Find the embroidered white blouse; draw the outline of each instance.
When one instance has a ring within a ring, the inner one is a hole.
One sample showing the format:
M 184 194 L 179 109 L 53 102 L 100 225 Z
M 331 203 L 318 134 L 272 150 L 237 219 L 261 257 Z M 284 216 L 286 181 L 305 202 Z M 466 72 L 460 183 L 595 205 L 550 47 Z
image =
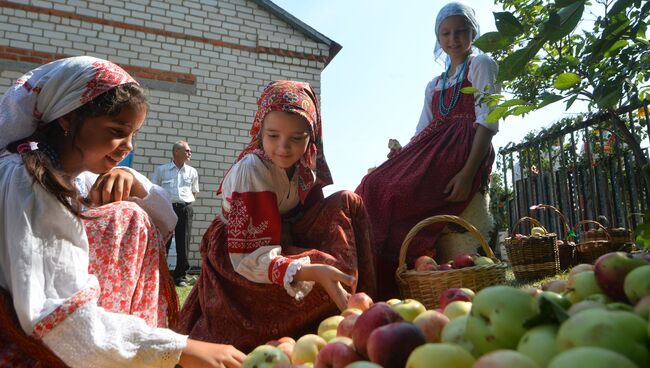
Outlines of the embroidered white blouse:
M 235 164 L 227 174 L 222 183 L 222 205 L 221 220 L 228 225 L 228 251 L 235 271 L 253 282 L 278 284 L 283 286 L 289 295 L 299 300 L 308 294 L 315 282 L 305 281 L 293 283 L 293 277 L 303 264 L 310 264 L 310 257 L 288 258 L 281 255 L 281 231 L 282 223 L 281 216 L 295 208 L 299 203 L 297 173 L 290 180 L 284 170 L 255 154 L 248 154 Z
M 492 94 L 500 93 L 500 85 L 496 84 L 496 80 L 498 71 L 498 65 L 491 57 L 485 54 L 469 55 L 470 61 L 468 73 L 468 79 L 472 86 L 481 91 L 485 91 Z M 415 136 L 422 131 L 433 120 L 432 99 L 434 91 L 438 91 L 442 88 L 441 77 L 437 75 L 426 85 L 424 103 L 420 118 L 416 128 Z M 484 126 L 496 133 L 499 126 L 498 122 L 490 123 L 486 122 L 487 116 L 494 107 L 488 107 L 487 104 L 477 104 L 475 107 L 476 123 Z M 448 78 L 448 82 L 451 82 L 448 88 L 462 81 L 463 76 L 459 75 L 461 67 L 457 67 L 453 75 Z
M 0 157 L 0 286 L 10 291 L 21 327 L 28 334 L 34 334 L 38 323 L 74 298 L 87 297 L 88 301 L 68 315 L 64 320 L 42 336 L 43 342 L 69 365 L 75 367 L 174 367 L 188 338 L 167 329 L 148 327 L 142 319 L 129 315 L 111 313 L 97 306 L 96 301 L 99 284 L 95 276 L 88 273 L 88 242 L 82 222 L 62 206 L 55 198 L 36 183 L 27 171 L 19 155 L 2 152 Z

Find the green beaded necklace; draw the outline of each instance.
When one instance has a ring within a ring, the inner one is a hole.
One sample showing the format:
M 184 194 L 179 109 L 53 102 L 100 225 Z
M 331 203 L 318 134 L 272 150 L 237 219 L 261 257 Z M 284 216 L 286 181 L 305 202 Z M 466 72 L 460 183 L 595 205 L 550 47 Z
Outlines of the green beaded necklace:
M 450 67 L 443 73 L 443 77 L 440 95 L 439 111 L 442 116 L 447 116 L 456 106 L 458 102 L 460 95 L 460 90 L 462 87 L 462 78 L 464 78 L 465 71 L 468 63 L 469 57 L 466 57 L 462 65 L 459 73 L 459 77 L 461 81 L 455 84 L 452 93 L 452 98 L 449 105 L 445 106 L 444 102 L 445 98 L 445 89 L 448 77 Z

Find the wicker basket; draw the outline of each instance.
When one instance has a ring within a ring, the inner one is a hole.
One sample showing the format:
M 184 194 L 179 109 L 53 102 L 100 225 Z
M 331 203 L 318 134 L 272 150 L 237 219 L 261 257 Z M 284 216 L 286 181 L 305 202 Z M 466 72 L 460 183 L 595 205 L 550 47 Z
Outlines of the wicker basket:
M 505 276 L 507 265 L 497 259 L 486 241 L 475 227 L 460 217 L 449 215 L 438 215 L 422 220 L 413 227 L 406 236 L 401 246 L 399 258 L 399 264 L 395 275 L 397 284 L 402 298 L 409 298 L 417 300 L 424 304 L 427 309 L 434 309 L 438 307 L 440 294 L 448 288 L 469 288 L 475 291 L 493 285 L 504 284 L 506 280 Z M 495 264 L 477 266 L 441 271 L 424 271 L 406 270 L 406 257 L 409 245 L 418 232 L 430 225 L 438 222 L 452 222 L 464 227 L 478 239 L 486 255 L 495 261 Z
M 531 222 L 533 225 L 544 228 L 538 221 L 530 217 L 522 217 L 513 227 L 513 235 L 505 240 L 504 245 L 516 279 L 520 281 L 529 281 L 555 275 L 560 272 L 560 266 L 558 248 L 556 241 L 558 236 L 554 233 L 548 233 L 544 235 L 532 236 L 515 235 L 514 230 L 525 220 Z
M 560 219 L 564 232 L 565 237 L 568 237 L 564 240 L 556 240 L 558 248 L 558 254 L 560 265 L 560 270 L 567 270 L 577 264 L 576 246 L 575 242 L 568 238 L 569 237 L 570 227 L 568 220 L 562 212 L 554 206 L 542 204 L 540 204 L 531 207 L 531 217 L 534 218 L 533 214 L 536 209 L 551 209 L 557 214 Z
M 593 235 L 589 236 L 585 239 L 584 234 L 581 234 L 580 241 L 576 246 L 578 260 L 582 263 L 586 263 L 593 264 L 601 255 L 619 250 L 622 245 L 613 242 L 608 230 L 603 225 L 596 221 L 590 220 L 582 220 L 577 223 L 574 228 L 574 230 L 577 234 L 580 226 L 586 224 L 594 224 L 605 235 L 605 239 L 599 238 L 594 239 Z

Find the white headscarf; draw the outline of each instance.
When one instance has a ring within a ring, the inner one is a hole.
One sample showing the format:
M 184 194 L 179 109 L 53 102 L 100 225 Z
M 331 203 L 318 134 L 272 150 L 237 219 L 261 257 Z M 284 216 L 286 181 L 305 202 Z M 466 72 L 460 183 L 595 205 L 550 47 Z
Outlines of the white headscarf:
M 480 35 L 480 28 L 476 19 L 474 9 L 468 5 L 460 2 L 452 2 L 445 5 L 439 12 L 436 18 L 435 28 L 436 42 L 434 52 L 435 60 L 437 60 L 443 52 L 442 48 L 438 40 L 439 36 L 439 29 L 443 21 L 447 18 L 453 16 L 463 16 L 467 21 L 469 27 L 473 29 L 474 35 L 473 40 L 476 40 Z M 447 55 L 446 62 L 447 66 L 451 61 Z M 475 53 L 478 50 L 474 47 L 472 47 Z
M 53 61 L 28 72 L 17 80 L 7 91 L 0 101 L 0 150 L 4 149 L 10 143 L 30 136 L 35 132 L 39 124 L 48 123 L 78 108 L 99 95 L 119 85 L 127 83 L 137 83 L 128 73 L 114 63 L 105 60 L 87 56 L 77 56 Z

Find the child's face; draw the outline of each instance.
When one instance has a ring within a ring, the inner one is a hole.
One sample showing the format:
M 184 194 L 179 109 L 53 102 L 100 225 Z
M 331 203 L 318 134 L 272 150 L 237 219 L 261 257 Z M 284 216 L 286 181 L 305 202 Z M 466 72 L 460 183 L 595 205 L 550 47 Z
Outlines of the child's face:
M 467 23 L 466 19 L 461 16 L 449 16 L 440 25 L 438 35 L 438 40 L 443 50 L 450 58 L 453 62 L 458 63 L 463 61 L 465 57 L 469 54 L 471 49 L 473 36 L 473 30 Z
M 112 117 L 107 115 L 89 118 L 82 122 L 75 138 L 74 148 L 71 144 L 69 149 L 64 149 L 64 152 L 59 152 L 64 170 L 69 173 L 76 174 L 82 171 L 89 171 L 100 174 L 108 171 L 115 167 L 133 149 L 132 142 L 133 137 L 142 125 L 146 116 L 146 109 L 137 107 L 126 107 L 116 116 Z
M 276 165 L 286 170 L 292 168 L 295 163 L 298 162 L 306 151 L 310 138 L 308 124 L 302 116 L 295 114 L 282 111 L 272 111 L 266 115 L 263 122 L 262 137 L 263 148 L 266 154 L 272 161 Z

